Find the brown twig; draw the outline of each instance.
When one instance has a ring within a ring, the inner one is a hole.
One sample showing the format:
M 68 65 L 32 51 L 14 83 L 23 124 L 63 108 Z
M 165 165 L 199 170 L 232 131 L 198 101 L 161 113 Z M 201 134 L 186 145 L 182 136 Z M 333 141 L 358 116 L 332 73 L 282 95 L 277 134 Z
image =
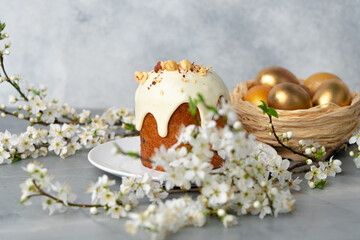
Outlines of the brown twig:
M 170 194 L 182 193 L 195 192 L 200 192 L 201 189 L 199 188 L 192 188 L 188 190 L 180 189 L 176 189 L 168 190 L 167 192 Z
M 281 142 L 281 141 L 277 135 L 273 124 L 271 115 L 267 114 L 269 118 L 269 122 L 271 126 L 272 132 L 274 135 L 279 144 L 283 147 L 295 154 L 305 157 L 306 159 L 310 159 L 315 162 L 318 162 L 319 160 L 311 156 L 309 156 L 300 152 L 298 152 L 292 149 L 291 147 L 287 146 Z
M 44 191 L 39 187 L 34 179 L 32 179 L 32 181 L 34 185 L 40 194 L 41 195 L 45 196 L 51 199 L 52 199 L 58 203 L 60 203 L 64 206 L 76 207 L 89 208 L 93 207 L 98 208 L 104 207 L 103 205 L 99 204 L 80 204 L 68 202 L 67 205 L 61 200 L 60 200 L 53 196 L 49 194 Z M 35 196 L 40 196 L 38 195 L 32 195 L 28 197 Z
M 25 95 L 20 89 L 20 88 L 16 83 L 16 85 L 12 82 L 7 74 L 6 70 L 5 69 L 3 61 L 4 59 L 3 60 L 3 56 L 4 55 L 0 54 L 0 64 L 2 69 L 5 76 L 5 80 L 11 84 L 18 92 L 25 101 L 28 101 L 28 99 Z

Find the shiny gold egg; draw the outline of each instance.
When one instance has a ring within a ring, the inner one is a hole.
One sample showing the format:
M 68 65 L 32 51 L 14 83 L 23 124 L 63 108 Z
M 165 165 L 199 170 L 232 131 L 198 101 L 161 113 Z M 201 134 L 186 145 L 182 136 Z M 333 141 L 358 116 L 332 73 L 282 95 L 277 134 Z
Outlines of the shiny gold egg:
M 310 90 L 307 86 L 300 84 L 298 85 L 305 90 L 309 95 L 311 98 L 312 95 Z
M 282 83 L 273 87 L 269 94 L 268 99 L 268 105 L 276 109 L 286 110 L 305 109 L 312 107 L 312 103 L 311 98 L 307 92 L 301 87 L 297 84 L 291 83 Z
M 286 82 L 290 82 L 292 83 L 299 84 L 299 82 L 293 73 L 284 68 L 276 66 L 271 66 L 273 67 L 268 67 L 262 70 L 258 73 L 256 77 L 256 81 L 258 85 L 267 85 L 271 87 L 273 87 L 278 84 Z
M 345 106 L 350 104 L 351 100 L 351 93 L 349 89 L 345 83 L 340 80 L 336 79 L 331 79 L 333 80 L 328 80 L 322 83 L 317 89 L 314 95 L 312 100 L 314 106 L 320 105 L 324 107 L 330 106 L 329 105 L 329 103 L 333 103 L 338 105 L 341 106 Z
M 262 100 L 267 103 L 267 100 L 271 87 L 264 85 L 260 85 L 252 87 L 249 91 L 248 89 L 248 91 L 244 97 L 244 100 L 247 101 L 251 102 L 256 105 L 260 105 L 262 104 L 261 100 Z
M 341 80 L 339 77 L 333 74 L 325 72 L 320 72 L 312 75 L 305 80 L 304 85 L 310 89 L 311 93 L 312 97 L 313 96 L 317 88 L 324 82 L 331 79 L 336 79 Z

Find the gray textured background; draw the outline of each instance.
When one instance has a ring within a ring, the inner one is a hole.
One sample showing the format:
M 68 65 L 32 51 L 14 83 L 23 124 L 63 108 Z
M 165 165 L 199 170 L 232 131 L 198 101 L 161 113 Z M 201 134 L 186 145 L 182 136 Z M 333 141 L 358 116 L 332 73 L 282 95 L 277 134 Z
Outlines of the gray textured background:
M 134 70 L 151 70 L 157 61 L 171 59 L 180 60 L 184 58 L 206 65 L 211 65 L 225 81 L 230 90 L 239 82 L 254 77 L 259 70 L 270 65 L 279 65 L 287 68 L 300 77 L 306 77 L 315 72 L 328 71 L 337 74 L 354 90 L 359 90 L 360 76 L 359 62 L 360 58 L 360 1 L 237 1 L 233 0 L 221 1 L 182 1 L 176 0 L 164 1 L 69 0 L 0 0 L 0 19 L 7 22 L 7 32 L 11 35 L 12 53 L 6 60 L 9 73 L 21 73 L 30 82 L 48 84 L 49 94 L 69 103 L 76 107 L 88 107 L 133 106 L 133 96 L 137 85 L 133 78 Z M 0 87 L 0 103 L 7 102 L 7 96 L 11 90 L 3 83 Z

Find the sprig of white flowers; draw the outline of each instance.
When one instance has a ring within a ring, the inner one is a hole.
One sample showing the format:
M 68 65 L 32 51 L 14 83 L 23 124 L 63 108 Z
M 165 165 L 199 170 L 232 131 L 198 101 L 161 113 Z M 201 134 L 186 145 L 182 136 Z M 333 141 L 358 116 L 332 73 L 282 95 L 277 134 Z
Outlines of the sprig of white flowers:
M 9 111 L 7 106 L 0 104 L 0 117 L 12 116 L 24 120 L 28 121 L 30 125 L 25 132 L 17 135 L 12 134 L 8 131 L 0 132 L 0 164 L 9 164 L 17 161 L 21 159 L 34 158 L 47 155 L 48 151 L 52 151 L 63 158 L 73 155 L 78 150 L 82 148 L 90 148 L 118 137 L 122 137 L 137 134 L 134 127 L 134 116 L 132 110 L 125 108 L 111 108 L 106 110 L 101 116 L 97 115 L 93 116 L 89 110 L 83 110 L 79 113 L 67 104 L 59 105 L 57 99 L 50 100 L 46 99 L 47 93 L 47 88 L 45 85 L 35 86 L 26 82 L 21 75 L 15 75 L 9 76 L 5 70 L 4 61 L 4 55 L 9 55 L 11 43 L 7 42 L 4 46 L 4 50 L 0 50 L 0 64 L 3 76 L 0 72 L 0 83 L 10 83 L 18 93 L 18 96 L 10 95 L 8 100 L 11 107 L 17 109 L 16 111 Z M 2 33 L 6 25 L 0 22 L 0 40 L 10 37 L 6 33 Z
M 355 144 L 358 146 L 355 149 L 349 152 L 350 156 L 354 157 L 354 162 L 357 168 L 360 168 L 360 131 L 357 131 L 349 140 L 349 144 Z

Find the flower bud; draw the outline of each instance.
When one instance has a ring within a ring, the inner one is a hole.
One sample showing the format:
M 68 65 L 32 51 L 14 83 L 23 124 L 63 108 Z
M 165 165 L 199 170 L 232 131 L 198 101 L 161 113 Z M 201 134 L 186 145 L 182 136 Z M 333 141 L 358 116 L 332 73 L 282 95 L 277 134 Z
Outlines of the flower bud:
M 4 52 L 3 50 L 3 55 L 10 55 L 10 52 L 7 48 Z
M 261 205 L 260 201 L 256 200 L 253 205 L 254 207 L 254 208 L 258 209 L 262 206 Z
M 225 211 L 224 209 L 218 209 L 217 211 L 217 215 L 220 217 L 224 216 L 226 212 Z
M 263 180 L 263 181 L 260 182 L 260 186 L 263 187 L 267 186 L 267 182 Z
M 315 153 L 317 150 L 314 146 L 313 148 L 312 146 L 311 151 Z
M 276 195 L 278 193 L 278 189 L 275 187 L 274 186 L 271 190 L 271 193 L 272 195 Z
M 310 155 L 312 154 L 312 152 L 310 148 L 306 148 L 305 150 L 305 154 Z
M 312 182 L 308 182 L 309 187 L 313 189 L 315 188 L 315 183 L 311 181 Z
M 11 42 L 7 42 L 6 44 L 5 42 L 5 48 L 9 48 L 11 46 Z
M 41 91 L 46 91 L 47 90 L 47 86 L 43 84 L 39 84 L 41 85 L 39 86 Z
M 290 130 L 288 133 L 287 131 L 287 138 L 291 139 L 293 134 Z
M 307 165 L 309 165 L 313 163 L 314 162 L 310 159 L 307 159 L 306 162 Z
M 9 97 L 9 103 L 12 104 L 16 103 L 17 102 L 17 98 L 15 96 L 11 95 Z
M 354 151 L 350 151 L 349 154 L 350 156 L 354 156 Z
M 94 215 L 98 214 L 98 211 L 96 207 L 92 207 L 90 208 L 90 212 L 93 216 Z
M 5 118 L 4 117 L 7 115 L 5 113 L 1 113 L 1 117 Z
M 3 103 L 0 107 L 0 108 L 4 110 L 6 107 Z
M 239 121 L 235 121 L 233 126 L 235 130 L 240 130 L 242 125 L 241 126 L 241 122 Z
M 127 212 L 131 210 L 131 205 L 127 204 L 126 204 L 124 208 L 125 208 L 125 212 L 126 210 Z
M 9 38 L 10 37 L 8 33 L 5 33 L 1 35 L 5 38 Z
M 304 140 L 299 140 L 299 145 L 303 146 L 304 144 Z
M 20 113 L 18 115 L 19 120 L 20 119 L 24 119 L 25 118 L 24 114 Z

